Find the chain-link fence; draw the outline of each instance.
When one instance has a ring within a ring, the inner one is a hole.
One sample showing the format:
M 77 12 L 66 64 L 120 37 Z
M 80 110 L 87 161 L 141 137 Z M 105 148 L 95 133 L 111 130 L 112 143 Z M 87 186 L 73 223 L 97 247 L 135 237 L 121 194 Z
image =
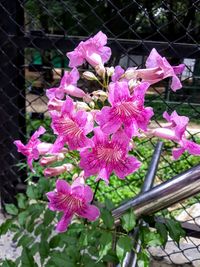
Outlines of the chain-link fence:
M 126 67 L 144 65 L 146 57 L 154 47 L 173 64 L 183 63 L 187 66 L 182 75 L 183 89 L 175 93 L 169 90 L 169 81 L 165 80 L 149 90 L 146 102 L 155 109 L 154 124 L 159 125 L 162 121 L 162 113 L 166 110 L 171 111 L 176 109 L 179 114 L 189 116 L 191 121 L 187 134 L 198 143 L 200 106 L 200 12 L 200 1 L 191 0 L 169 1 L 155 0 L 151 1 L 145 0 L 138 1 L 128 0 L 119 1 L 109 0 L 12 0 L 2 0 L 0 4 L 1 16 L 3 22 L 0 26 L 0 33 L 1 41 L 0 46 L 1 58 L 0 63 L 1 77 L 0 90 L 1 102 L 0 106 L 1 130 L 0 136 L 1 152 L 0 168 L 1 186 L 1 197 L 3 202 L 13 201 L 13 196 L 25 187 L 23 185 L 26 178 L 26 169 L 19 170 L 16 164 L 23 159 L 17 152 L 12 140 L 20 139 L 26 142 L 26 138 L 35 130 L 40 123 L 49 125 L 49 119 L 47 109 L 47 99 L 45 95 L 45 90 L 57 84 L 68 65 L 68 60 L 65 55 L 68 51 L 73 50 L 80 40 L 84 40 L 101 29 L 109 38 L 108 42 L 113 54 L 108 65 L 120 65 Z M 156 143 L 150 139 L 137 144 L 137 152 L 144 164 L 143 169 L 133 175 L 128 177 L 125 181 L 113 184 L 102 192 L 108 197 L 112 197 L 117 203 L 123 200 L 124 196 L 130 198 L 138 194 Z M 173 162 L 167 153 L 163 153 L 156 177 L 155 183 L 160 183 L 166 180 L 198 163 L 199 159 L 185 154 L 180 160 Z M 194 238 L 188 238 L 190 243 L 185 243 L 177 250 L 172 246 L 167 250 L 159 252 L 162 258 L 167 257 L 172 263 L 176 263 L 176 254 L 181 252 L 185 258 L 185 262 L 198 262 L 200 267 L 200 254 L 198 247 L 200 243 Z M 200 212 L 191 210 L 200 207 L 198 195 L 168 209 L 175 217 L 194 223 L 198 228 Z M 188 257 L 188 249 L 196 249 L 196 259 Z M 171 149 L 171 144 L 167 143 L 164 148 L 165 152 Z M 157 252 L 153 251 L 155 257 Z

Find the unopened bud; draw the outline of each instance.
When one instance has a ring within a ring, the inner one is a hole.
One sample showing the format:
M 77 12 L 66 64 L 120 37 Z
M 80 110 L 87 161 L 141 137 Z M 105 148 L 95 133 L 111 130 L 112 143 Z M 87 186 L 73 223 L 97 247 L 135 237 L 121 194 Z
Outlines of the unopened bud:
M 91 109 L 85 102 L 81 102 L 77 101 L 75 104 L 76 110 L 81 110 L 90 111 Z
M 132 68 L 128 69 L 124 74 L 123 77 L 129 80 L 132 79 L 136 79 L 137 77 L 137 75 L 136 68 Z
M 68 172 L 73 170 L 74 168 L 74 166 L 73 165 L 69 163 L 70 164 L 64 164 L 60 166 L 54 167 L 50 167 L 45 169 L 44 172 L 45 177 L 57 176 L 65 172 Z
M 89 71 L 86 71 L 82 74 L 83 78 L 84 78 L 91 81 L 93 80 L 97 80 L 97 77 L 94 75 L 95 74 Z
M 89 103 L 92 99 L 90 95 L 88 94 L 87 94 L 83 97 L 83 101 L 87 103 Z
M 59 154 L 46 157 L 42 157 L 40 160 L 40 165 L 43 166 L 49 165 L 58 161 L 61 161 L 65 159 L 63 158 L 65 158 L 63 153 L 59 153 Z
M 115 70 L 114 67 L 106 67 L 106 72 L 108 77 L 111 77 L 113 74 Z
M 129 89 L 131 94 L 132 93 L 133 93 L 135 87 L 139 85 L 140 83 L 140 81 L 132 79 L 128 82 Z
M 89 105 L 93 110 L 95 108 L 95 104 L 94 101 L 91 101 L 89 104 Z
M 103 102 L 108 98 L 108 97 L 107 93 L 101 90 L 98 90 L 93 92 L 93 96 L 97 97 L 97 98 Z
M 96 66 L 95 69 L 98 75 L 104 78 L 105 76 L 105 67 L 101 64 L 100 64 Z

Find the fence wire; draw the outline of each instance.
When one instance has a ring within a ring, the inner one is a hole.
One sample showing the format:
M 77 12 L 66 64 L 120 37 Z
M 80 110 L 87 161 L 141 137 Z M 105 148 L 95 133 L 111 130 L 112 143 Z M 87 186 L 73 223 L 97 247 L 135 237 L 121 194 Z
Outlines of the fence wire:
M 170 112 L 176 109 L 179 114 L 189 116 L 191 121 L 188 134 L 192 140 L 199 141 L 200 127 L 199 123 L 200 109 L 200 7 L 200 0 L 170 0 L 166 1 L 156 0 L 125 0 L 121 1 L 107 0 L 6 0 L 0 2 L 0 12 L 3 22 L 0 26 L 0 50 L 1 54 L 0 69 L 1 73 L 0 94 L 1 100 L 0 109 L 1 131 L 0 135 L 1 153 L 0 167 L 1 187 L 1 202 L 12 202 L 16 193 L 23 190 L 26 177 L 26 170 L 21 170 L 15 165 L 20 161 L 25 160 L 17 153 L 12 141 L 21 138 L 25 143 L 27 139 L 40 123 L 48 127 L 49 123 L 45 90 L 59 83 L 60 78 L 69 64 L 65 54 L 74 49 L 78 42 L 85 39 L 101 30 L 109 36 L 109 43 L 113 53 L 109 65 L 115 65 L 119 64 L 125 67 L 138 66 L 144 66 L 145 60 L 150 51 L 154 47 L 173 64 L 185 63 L 186 68 L 182 75 L 183 89 L 175 93 L 169 90 L 169 81 L 167 80 L 151 88 L 146 98 L 146 104 L 155 108 L 154 124 L 159 125 L 162 121 L 162 113 L 166 110 Z M 119 203 L 125 197 L 132 197 L 138 194 L 155 146 L 155 141 L 151 139 L 137 143 L 137 154 L 144 163 L 142 170 L 130 176 L 123 182 L 113 183 L 111 178 L 111 186 L 103 190 L 99 198 L 108 197 Z M 192 237 L 187 237 L 188 242 L 184 243 L 178 248 L 168 243 L 169 248 L 164 249 L 160 248 L 160 257 L 167 258 L 172 264 L 176 264 L 180 253 L 184 258 L 186 262 L 200 267 L 199 241 Z M 198 163 L 200 159 L 184 154 L 178 162 L 173 162 L 167 152 L 163 153 L 155 183 L 160 183 L 166 180 Z M 193 213 L 193 207 L 198 210 L 200 206 L 200 197 L 198 195 L 167 210 L 178 218 L 200 225 L 199 212 Z M 166 142 L 164 150 L 170 152 L 172 144 Z M 153 256 L 158 257 L 158 251 L 149 249 Z M 195 251 L 195 258 L 191 257 L 191 249 Z M 183 266 L 183 262 L 179 266 Z

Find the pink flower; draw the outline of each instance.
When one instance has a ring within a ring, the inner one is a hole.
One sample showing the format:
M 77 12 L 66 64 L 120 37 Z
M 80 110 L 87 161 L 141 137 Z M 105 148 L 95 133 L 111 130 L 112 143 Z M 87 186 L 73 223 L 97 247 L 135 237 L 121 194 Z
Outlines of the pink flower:
M 93 193 L 90 187 L 84 184 L 84 178 L 77 178 L 71 186 L 64 180 L 57 180 L 56 185 L 56 190 L 51 192 L 47 192 L 47 196 L 50 202 L 49 205 L 49 209 L 53 211 L 59 211 L 64 213 L 61 219 L 58 223 L 56 229 L 58 232 L 62 232 L 66 231 L 67 227 L 71 222 L 73 215 L 77 215 L 81 217 L 85 218 L 91 221 L 95 221 L 100 215 L 99 209 L 95 206 L 90 204 L 93 197 Z
M 200 145 L 199 145 L 192 141 L 188 140 L 187 140 L 185 132 L 189 121 L 188 117 L 184 116 L 179 116 L 175 111 L 170 115 L 166 112 L 164 112 L 163 117 L 167 120 L 169 124 L 165 127 L 159 128 L 154 129 L 152 132 L 153 135 L 159 137 L 166 139 L 171 140 L 179 144 L 180 147 L 173 149 L 172 153 L 175 160 L 176 159 L 177 159 L 187 150 L 190 154 L 195 155 L 200 155 Z
M 79 73 L 77 69 L 75 68 L 74 68 L 70 71 L 72 72 L 65 71 L 64 75 L 61 80 L 59 87 L 48 89 L 46 92 L 47 97 L 51 100 L 51 99 L 55 98 L 62 99 L 64 98 L 65 94 L 80 98 L 86 97 L 86 93 L 82 90 L 80 89 L 76 86 L 77 82 L 79 79 Z
M 40 151 L 38 148 L 39 145 L 42 144 L 40 140 L 38 139 L 40 135 L 41 135 L 46 131 L 44 127 L 40 126 L 38 130 L 34 133 L 26 145 L 22 144 L 23 143 L 19 140 L 14 141 L 14 143 L 17 147 L 18 148 L 18 152 L 20 152 L 27 157 L 27 161 L 29 166 L 32 171 L 35 171 L 33 170 L 33 166 L 32 164 L 33 160 L 37 160 L 39 157 L 40 153 L 44 151 L 45 150 L 41 150 L 41 145 L 40 147 Z
M 84 42 L 83 41 L 76 47 L 74 51 L 67 53 L 67 57 L 68 57 L 70 61 L 69 64 L 70 67 L 74 67 L 82 65 L 85 61 L 85 60 L 94 67 L 101 65 L 108 61 L 111 55 L 111 51 L 109 47 L 105 46 L 107 43 L 107 36 L 100 31 L 93 37 L 89 39 Z
M 116 82 L 114 83 L 110 83 L 109 90 L 109 94 L 108 99 L 112 107 L 103 107 L 100 113 L 96 114 L 96 121 L 100 126 L 103 132 L 110 134 L 116 132 L 122 125 L 126 133 L 130 138 L 134 135 L 138 135 L 138 130 L 139 128 L 145 131 L 150 119 L 154 114 L 151 107 L 144 108 L 144 99 L 145 93 L 149 86 L 149 83 L 143 83 L 135 87 L 133 95 L 131 97 L 127 82 Z
M 129 148 L 129 139 L 126 135 L 122 130 L 119 131 L 113 135 L 111 141 L 108 135 L 104 134 L 99 127 L 94 129 L 95 134 L 93 138 L 94 145 L 92 149 L 85 149 L 81 151 L 80 156 L 81 154 L 80 166 L 84 171 L 86 177 L 93 175 L 97 175 L 97 180 L 102 179 L 108 184 L 109 182 L 109 177 L 113 171 L 118 177 L 122 179 L 126 176 L 136 171 L 140 167 L 140 163 L 135 157 L 127 155 Z
M 60 152 L 64 145 L 68 144 L 69 148 L 73 150 L 93 145 L 90 139 L 85 136 L 93 130 L 93 121 L 90 117 L 90 114 L 82 110 L 76 112 L 74 108 L 74 104 L 71 98 L 67 97 L 65 102 L 62 108 L 61 113 L 54 111 L 51 112 L 52 120 L 52 129 L 54 130 L 54 134 L 57 134 L 58 136 L 52 148 L 51 153 Z
M 146 66 L 148 68 L 155 68 L 159 67 L 160 69 L 163 73 L 163 77 L 161 77 L 161 79 L 158 78 L 153 81 L 152 78 L 145 80 L 146 81 L 150 82 L 151 84 L 160 81 L 160 80 L 168 77 L 172 77 L 171 89 L 174 91 L 175 91 L 181 88 L 182 86 L 182 85 L 178 77 L 177 78 L 177 74 L 181 74 L 185 67 L 184 64 L 181 64 L 177 66 L 171 66 L 165 57 L 161 57 L 154 47 L 153 48 L 148 58 L 147 57 Z

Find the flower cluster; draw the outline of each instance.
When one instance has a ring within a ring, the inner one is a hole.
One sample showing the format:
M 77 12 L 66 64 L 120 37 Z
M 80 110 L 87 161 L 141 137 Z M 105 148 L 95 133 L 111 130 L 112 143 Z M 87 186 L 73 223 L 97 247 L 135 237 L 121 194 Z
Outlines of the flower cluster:
M 67 53 L 71 70 L 64 73 L 59 86 L 47 90 L 46 94 L 49 99 L 48 108 L 52 121 L 51 126 L 56 137 L 56 141 L 52 144 L 41 142 L 38 137 L 46 131 L 41 126 L 33 135 L 27 145 L 23 145 L 19 140 L 14 142 L 20 152 L 27 157 L 29 166 L 33 170 L 32 161 L 40 158 L 39 164 L 45 167 L 44 172 L 45 177 L 56 176 L 73 170 L 78 167 L 66 161 L 66 154 L 70 151 L 76 151 L 79 155 L 77 164 L 80 171 L 77 175 L 71 186 L 64 180 L 57 180 L 55 191 L 47 193 L 49 201 L 49 208 L 54 211 L 60 211 L 64 213 L 57 226 L 57 230 L 62 232 L 66 230 L 74 214 L 92 221 L 99 217 L 99 209 L 90 203 L 94 200 L 91 188 L 86 184 L 88 177 L 95 176 L 95 181 L 102 180 L 108 185 L 112 172 L 121 180 L 139 169 L 142 163 L 134 156 L 129 154 L 134 148 L 134 137 L 149 135 L 175 141 L 179 147 L 173 150 L 173 156 L 176 160 L 185 150 L 194 155 L 200 155 L 200 145 L 186 139 L 186 128 L 189 121 L 187 117 L 178 115 L 175 110 L 170 116 L 166 111 L 163 116 L 168 122 L 166 126 L 152 129 L 148 126 L 154 113 L 152 107 L 145 107 L 145 95 L 151 85 L 172 76 L 171 90 L 175 91 L 181 88 L 181 83 L 177 75 L 183 71 L 185 65 L 171 66 L 165 57 L 161 57 L 155 49 L 152 50 L 146 62 L 146 69 L 130 68 L 125 70 L 120 66 L 105 67 L 105 63 L 111 58 L 111 51 L 107 45 L 107 38 L 104 33 L 100 32 L 93 37 L 79 44 L 74 51 Z M 79 84 L 81 79 L 93 81 L 95 90 L 91 93 L 81 89 Z M 77 68 L 85 62 L 90 64 L 90 69 L 80 74 Z

